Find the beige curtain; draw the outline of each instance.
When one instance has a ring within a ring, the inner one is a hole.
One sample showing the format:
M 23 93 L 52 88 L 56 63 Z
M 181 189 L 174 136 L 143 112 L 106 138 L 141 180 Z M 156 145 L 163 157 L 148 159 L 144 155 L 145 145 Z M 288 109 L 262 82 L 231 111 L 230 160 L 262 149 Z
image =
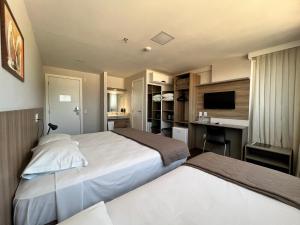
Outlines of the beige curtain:
M 294 152 L 294 164 L 295 174 L 300 177 L 300 156 L 299 152 L 300 136 L 300 47 L 290 49 L 256 57 L 252 61 L 251 97 L 250 104 L 250 115 L 249 138 L 251 142 L 260 142 L 273 145 L 292 148 Z

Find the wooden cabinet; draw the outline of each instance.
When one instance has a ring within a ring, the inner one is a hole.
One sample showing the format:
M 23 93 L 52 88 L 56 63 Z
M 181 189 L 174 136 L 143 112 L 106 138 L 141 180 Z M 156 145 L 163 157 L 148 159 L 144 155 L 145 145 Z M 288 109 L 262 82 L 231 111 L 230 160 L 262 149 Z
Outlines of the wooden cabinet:
M 170 84 L 168 85 L 172 84 L 173 80 L 172 77 L 169 76 L 165 74 L 157 72 L 158 71 L 153 71 L 149 70 L 148 72 L 149 78 L 149 82 L 155 84 L 159 84 L 161 85 Z
M 195 90 L 195 85 L 200 84 L 200 76 L 196 74 L 188 73 L 187 74 L 177 75 L 174 80 L 174 126 L 184 127 L 188 127 L 188 123 L 194 121 L 195 119 L 194 110 L 195 112 L 195 97 L 196 99 Z
M 117 118 L 113 119 L 108 119 L 108 121 L 113 121 L 114 123 L 114 128 L 126 128 L 130 127 L 130 119 L 128 118 Z

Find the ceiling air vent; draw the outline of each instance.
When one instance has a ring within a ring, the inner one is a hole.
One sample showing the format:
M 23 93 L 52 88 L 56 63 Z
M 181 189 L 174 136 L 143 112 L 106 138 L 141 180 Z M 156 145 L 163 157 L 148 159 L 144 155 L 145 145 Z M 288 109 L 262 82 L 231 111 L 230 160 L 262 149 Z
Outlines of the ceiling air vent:
M 151 40 L 161 45 L 165 45 L 166 44 L 175 38 L 165 32 L 161 31 L 163 32 L 161 32 L 152 38 Z

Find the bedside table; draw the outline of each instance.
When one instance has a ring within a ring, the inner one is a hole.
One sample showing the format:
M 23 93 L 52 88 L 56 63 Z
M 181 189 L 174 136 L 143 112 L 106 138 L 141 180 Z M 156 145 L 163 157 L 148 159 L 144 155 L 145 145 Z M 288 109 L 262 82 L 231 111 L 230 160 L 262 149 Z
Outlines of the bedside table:
M 292 149 L 286 148 L 277 147 L 260 143 L 256 143 L 252 144 L 247 144 L 245 148 L 244 161 L 246 161 L 273 169 L 290 174 L 292 174 L 292 170 L 293 154 Z

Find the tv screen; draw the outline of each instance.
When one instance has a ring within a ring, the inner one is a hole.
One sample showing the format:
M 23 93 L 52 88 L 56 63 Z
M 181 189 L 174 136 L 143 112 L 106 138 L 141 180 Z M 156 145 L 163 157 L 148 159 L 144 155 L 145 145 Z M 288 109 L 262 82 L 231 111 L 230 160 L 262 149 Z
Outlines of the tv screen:
M 225 92 L 220 92 L 208 93 L 204 93 L 204 108 L 207 109 L 235 109 L 235 91 L 229 91 Z

